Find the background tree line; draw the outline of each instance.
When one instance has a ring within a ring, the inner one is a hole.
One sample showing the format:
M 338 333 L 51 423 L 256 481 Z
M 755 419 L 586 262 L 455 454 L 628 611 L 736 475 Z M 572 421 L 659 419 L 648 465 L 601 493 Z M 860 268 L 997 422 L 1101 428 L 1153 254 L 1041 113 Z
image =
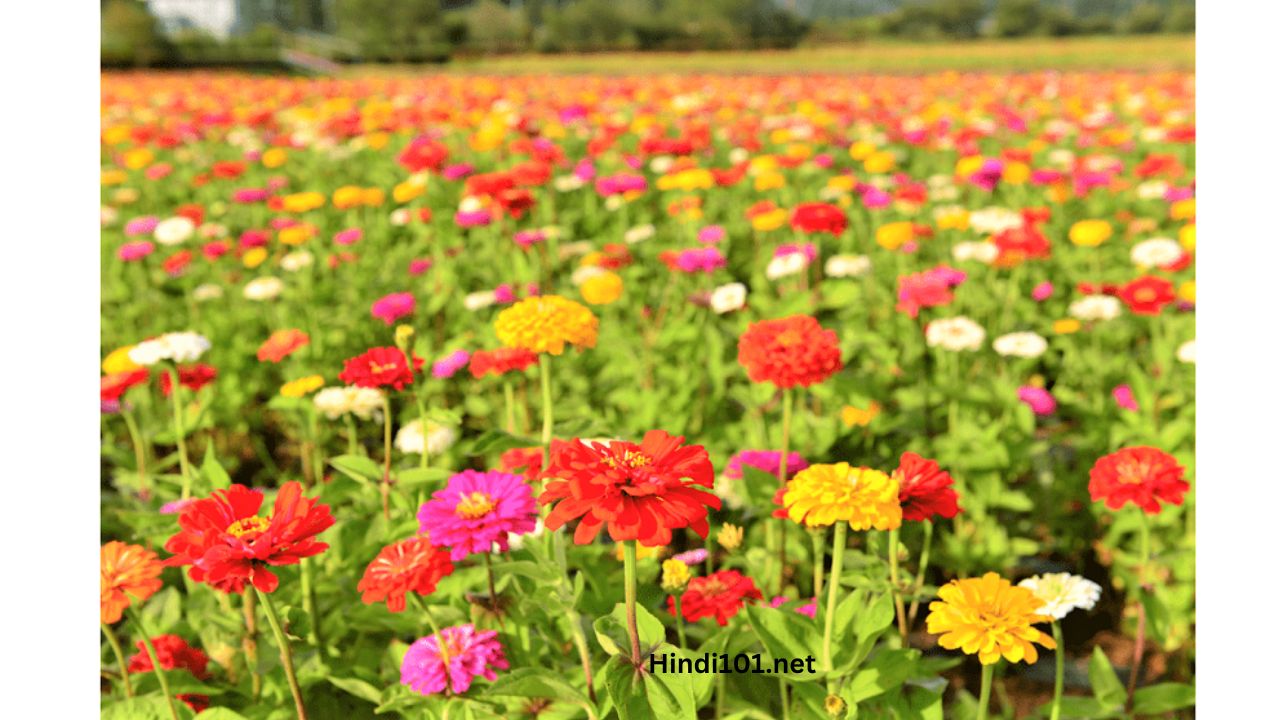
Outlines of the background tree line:
M 171 13 L 161 21 L 144 0 L 102 0 L 102 58 L 105 66 L 277 62 L 282 48 L 290 47 L 340 61 L 387 62 L 443 62 L 452 57 L 482 54 L 532 52 L 662 51 L 767 49 L 884 39 L 929 40 L 1119 34 L 1189 33 L 1195 29 L 1194 0 L 356 0 L 168 0 L 169 9 L 184 2 L 225 2 L 234 8 L 235 22 L 227 36 L 220 39 L 191 21 L 175 21 Z

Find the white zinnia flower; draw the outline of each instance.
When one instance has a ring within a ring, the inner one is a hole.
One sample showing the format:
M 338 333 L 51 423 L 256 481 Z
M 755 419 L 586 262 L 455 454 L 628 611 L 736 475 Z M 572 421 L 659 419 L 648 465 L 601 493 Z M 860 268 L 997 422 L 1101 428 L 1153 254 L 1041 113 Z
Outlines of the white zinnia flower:
M 200 285 L 193 289 L 192 293 L 193 299 L 197 302 L 203 302 L 220 298 L 223 296 L 224 292 L 222 286 L 210 283 L 206 283 Z
M 245 285 L 243 292 L 245 298 L 254 301 L 264 301 L 274 299 L 280 295 L 284 287 L 283 281 L 273 276 L 264 276 L 253 280 Z
M 352 386 L 322 388 L 313 398 L 314 405 L 330 419 L 334 419 L 351 412 L 362 419 L 380 419 L 383 400 L 382 393 L 377 389 Z
M 1016 332 L 1000 336 L 993 341 L 993 347 L 997 353 L 1003 356 L 1011 356 L 1025 358 L 1033 358 L 1038 357 L 1046 351 L 1048 346 L 1045 338 L 1033 332 Z
M 614 194 L 605 198 L 604 206 L 606 210 L 612 211 L 616 211 L 622 208 L 626 201 L 622 195 L 618 195 Z
M 133 348 L 128 354 L 130 359 L 138 365 L 149 366 L 161 360 L 171 360 L 177 363 L 194 361 L 212 346 L 210 341 L 200 334 L 190 331 L 167 333 L 156 338 L 144 341 Z
M 591 252 L 594 248 L 593 243 L 589 241 L 583 240 L 564 244 L 559 247 L 559 258 L 562 260 L 581 255 Z
M 715 313 L 723 314 L 737 310 L 744 306 L 747 293 L 747 289 L 744 284 L 735 282 L 720 286 L 713 290 L 710 297 L 710 306 Z
M 457 431 L 452 427 L 436 423 L 428 420 L 425 441 L 425 445 L 429 455 L 439 455 L 453 445 L 457 438 Z M 419 418 L 403 426 L 397 433 L 395 440 L 396 447 L 403 453 L 422 454 L 424 446 L 424 436 L 422 430 L 422 422 Z
M 389 221 L 391 225 L 399 227 L 407 225 L 411 221 L 412 217 L 411 211 L 407 208 L 398 208 L 391 212 L 389 217 Z
M 656 232 L 654 225 L 650 224 L 645 224 L 627 230 L 624 234 L 624 241 L 628 244 L 635 244 L 641 242 L 654 236 Z
M 596 265 L 587 265 L 576 268 L 572 274 L 571 281 L 575 286 L 579 286 L 592 277 L 605 273 L 604 269 Z
M 119 218 L 119 211 L 113 207 L 103 205 L 100 209 L 100 221 L 102 226 L 110 226 L 115 224 Z
M 826 276 L 835 278 L 858 277 L 865 275 L 872 267 L 870 258 L 864 255 L 835 255 L 828 259 L 825 265 L 824 270 Z
M 728 154 L 729 163 L 736 165 L 746 161 L 750 156 L 750 152 L 744 148 L 738 147 L 734 147 Z
M 1162 267 L 1178 260 L 1182 255 L 1181 245 L 1175 240 L 1168 238 L 1152 238 L 1136 244 L 1132 247 L 1130 255 L 1131 262 L 1142 268 L 1155 267 Z
M 659 175 L 664 174 L 671 168 L 674 163 L 674 159 L 670 156 L 655 156 L 650 161 L 649 166 L 649 170 L 654 173 Z
M 971 212 L 969 218 L 970 226 L 974 231 L 984 234 L 997 234 L 1005 230 L 1021 227 L 1024 223 L 1021 213 L 1003 207 L 990 207 Z
M 575 175 L 566 175 L 556 177 L 553 181 L 553 186 L 556 191 L 563 193 L 570 192 L 582 188 L 585 183 L 581 178 Z
M 196 229 L 195 223 L 187 217 L 177 216 L 159 222 L 156 226 L 153 233 L 156 241 L 162 245 L 169 246 L 178 245 L 190 238 Z
M 1070 305 L 1068 311 L 1071 316 L 1077 319 L 1087 321 L 1097 321 L 1110 320 L 1118 317 L 1121 311 L 1121 303 L 1117 298 L 1106 295 L 1090 295 L 1074 302 Z
M 317 409 L 330 419 L 336 419 L 346 413 L 349 408 L 347 389 L 342 387 L 326 387 L 317 392 L 313 398 L 313 402 Z
M 971 241 L 958 243 L 952 248 L 953 258 L 958 262 L 972 260 L 988 265 L 994 262 L 999 253 L 999 249 L 994 243 L 982 241 L 976 242 Z
M 1056 620 L 1060 620 L 1073 610 L 1077 609 L 1092 610 L 1101 595 L 1101 586 L 1080 576 L 1067 573 L 1051 573 L 1027 578 L 1019 582 L 1019 586 L 1028 589 L 1045 604 L 1038 610 L 1040 614 L 1048 615 Z
M 281 260 L 281 266 L 285 271 L 294 272 L 313 265 L 314 257 L 309 251 L 303 250 L 299 250 L 286 254 Z
M 1168 182 L 1161 180 L 1152 180 L 1141 183 L 1136 189 L 1136 194 L 1140 199 L 1149 200 L 1158 200 L 1164 197 L 1169 187 Z
M 495 291 L 479 291 L 468 294 L 464 298 L 464 306 L 467 310 L 476 311 L 494 305 L 497 301 L 497 297 Z
M 773 257 L 766 269 L 766 277 L 771 280 L 775 280 L 792 275 L 801 273 L 809 266 L 809 258 L 803 253 L 795 252 Z
M 1181 344 L 1176 351 L 1176 356 L 1179 361 L 1183 363 L 1192 364 L 1196 364 L 1196 340 L 1192 339 Z
M 968 317 L 961 316 L 938 320 L 929 323 L 926 330 L 926 342 L 931 347 L 941 347 L 948 350 L 959 351 L 963 350 L 976 351 L 981 347 L 986 335 L 985 330 L 979 325 Z

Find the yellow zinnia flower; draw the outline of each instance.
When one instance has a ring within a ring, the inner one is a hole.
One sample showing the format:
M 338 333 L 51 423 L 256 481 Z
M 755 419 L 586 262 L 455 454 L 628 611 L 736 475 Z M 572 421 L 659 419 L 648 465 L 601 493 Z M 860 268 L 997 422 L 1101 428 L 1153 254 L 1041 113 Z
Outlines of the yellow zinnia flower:
M 744 537 L 744 529 L 731 523 L 725 523 L 718 532 L 716 538 L 718 543 L 725 549 L 732 552 L 742 544 Z
M 1170 218 L 1177 220 L 1190 220 L 1195 218 L 1196 214 L 1196 202 L 1195 198 L 1187 198 L 1173 203 L 1170 208 Z
M 1183 249 L 1190 253 L 1195 251 L 1196 245 L 1196 225 L 1193 223 L 1182 227 L 1179 232 L 1179 242 Z
M 688 565 L 680 560 L 672 558 L 664 561 L 662 565 L 662 577 L 661 584 L 663 589 L 669 592 L 676 592 L 684 588 L 690 578 L 691 574 Z
M 102 369 L 105 374 L 114 374 L 133 371 L 139 369 L 141 366 L 133 362 L 129 357 L 129 353 L 136 345 L 126 345 L 115 350 L 108 354 L 102 363 Z
M 284 384 L 280 390 L 280 394 L 285 397 L 294 398 L 299 398 L 304 396 L 321 388 L 324 384 L 324 378 L 320 375 L 312 375 L 295 380 Z
M 1179 287 L 1177 293 L 1178 298 L 1192 304 L 1195 304 L 1196 292 L 1196 284 L 1194 280 L 1190 280 L 1182 283 Z
M 876 243 L 888 250 L 896 250 L 912 239 L 914 231 L 912 223 L 905 220 L 884 225 L 876 229 Z
M 294 246 L 300 245 L 310 239 L 314 233 L 314 227 L 307 224 L 297 224 L 281 229 L 278 234 L 279 241 L 284 244 Z
M 870 529 L 891 530 L 901 526 L 902 512 L 898 499 L 899 482 L 883 472 L 865 467 L 852 467 L 844 462 L 836 464 L 820 464 L 812 465 L 796 474 L 787 484 L 783 499 L 783 504 L 790 519 L 809 527 L 829 526 L 838 521 L 847 521 L 854 530 Z
M 1055 334 L 1071 334 L 1077 332 L 1081 329 L 1081 322 L 1073 318 L 1055 320 L 1051 328 Z
M 960 649 L 967 654 L 977 654 L 982 665 L 993 665 L 1002 657 L 1013 663 L 1021 661 L 1034 664 L 1039 657 L 1033 642 L 1051 650 L 1057 648 L 1054 640 L 1032 624 L 1051 622 L 1051 617 L 1037 613 L 1044 603 L 1030 590 L 1014 585 L 994 572 L 989 572 L 981 578 L 954 580 L 938 590 L 939 601 L 931 602 L 926 631 L 939 636 L 939 645 L 947 649 Z
M 581 349 L 595 347 L 598 331 L 598 318 L 586 307 L 574 301 L 554 295 L 527 298 L 508 307 L 499 314 L 495 322 L 495 330 L 500 341 L 508 347 L 524 349 L 536 353 L 562 354 L 567 343 Z
M 261 156 L 261 161 L 264 167 L 271 169 L 277 168 L 283 165 L 287 158 L 287 152 L 283 148 L 275 147 L 264 151 Z
M 255 268 L 262 264 L 268 257 L 268 251 L 262 247 L 253 247 L 245 252 L 242 258 L 242 262 L 245 267 L 251 269 Z
M 873 401 L 869 405 L 866 409 L 859 408 L 849 405 L 844 406 L 841 412 L 841 419 L 844 424 L 849 427 L 865 427 L 880 414 L 881 406 Z
M 287 195 L 282 198 L 283 209 L 287 212 L 294 213 L 301 213 L 322 207 L 325 203 L 325 197 L 322 193 L 316 192 L 302 192 Z
M 623 292 L 623 284 L 621 279 L 617 274 L 610 272 L 602 272 L 592 276 L 582 283 L 580 290 L 585 301 L 592 305 L 606 305 L 617 301 Z
M 363 189 L 357 186 L 349 186 L 338 187 L 333 193 L 332 202 L 335 208 L 340 209 L 350 209 L 356 207 L 361 204 Z
M 1113 230 L 1109 222 L 1102 220 L 1091 219 L 1078 221 L 1072 225 L 1069 231 L 1069 238 L 1072 243 L 1078 246 L 1089 247 L 1097 247 L 1112 236 Z
M 895 158 L 893 154 L 887 151 L 877 151 L 868 156 L 863 164 L 864 168 L 867 172 L 877 174 L 886 173 L 893 169 L 895 165 Z
M 785 209 L 780 208 L 775 210 L 755 215 L 751 217 L 751 224 L 754 230 L 761 232 L 776 230 L 784 225 L 787 220 L 787 213 Z

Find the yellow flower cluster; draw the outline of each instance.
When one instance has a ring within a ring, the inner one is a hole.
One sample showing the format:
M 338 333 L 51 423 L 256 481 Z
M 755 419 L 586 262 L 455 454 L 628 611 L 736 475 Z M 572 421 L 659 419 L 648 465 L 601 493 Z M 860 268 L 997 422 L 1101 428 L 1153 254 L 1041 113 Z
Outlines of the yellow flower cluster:
M 992 665 L 1002 657 L 1013 663 L 1021 661 L 1034 665 L 1039 655 L 1033 643 L 1038 643 L 1048 650 L 1057 647 L 1053 639 L 1032 624 L 1050 622 L 1050 616 L 1037 614 L 1043 603 L 1030 589 L 1014 585 L 994 572 L 989 572 L 981 578 L 954 580 L 938 590 L 939 601 L 931 602 L 926 631 L 939 636 L 939 645 L 947 649 L 960 649 L 967 654 L 977 654 L 982 665 Z
M 661 584 L 663 589 L 669 592 L 676 592 L 684 588 L 691 576 L 690 570 L 687 564 L 680 560 L 672 558 L 662 562 L 662 577 Z
M 1071 226 L 1068 235 L 1071 242 L 1077 246 L 1088 247 L 1097 247 L 1112 236 L 1114 230 L 1108 221 L 1092 219 L 1078 221 Z
M 846 463 L 812 465 L 796 474 L 787 484 L 782 503 L 790 519 L 809 527 L 825 527 L 844 520 L 855 530 L 892 530 L 901 526 L 902 512 L 898 499 L 899 482 L 879 470 L 863 467 L 853 467 Z
M 280 394 L 285 397 L 292 398 L 300 398 L 321 388 L 324 384 L 324 378 L 320 375 L 311 375 L 284 384 L 280 390 Z
M 582 283 L 580 290 L 585 301 L 592 305 L 605 305 L 613 303 L 621 297 L 623 290 L 623 282 L 617 274 L 605 271 L 590 277 Z
M 574 301 L 554 295 L 527 298 L 508 307 L 499 314 L 495 322 L 495 330 L 500 341 L 508 347 L 524 349 L 534 353 L 562 354 L 567 343 L 581 349 L 595 347 L 598 333 L 598 318 L 586 307 Z

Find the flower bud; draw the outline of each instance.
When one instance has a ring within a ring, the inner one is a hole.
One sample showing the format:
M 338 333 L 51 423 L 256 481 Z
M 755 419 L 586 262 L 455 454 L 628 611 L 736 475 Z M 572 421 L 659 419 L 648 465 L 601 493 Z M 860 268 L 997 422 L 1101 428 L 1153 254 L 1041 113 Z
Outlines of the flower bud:
M 412 346 L 415 334 L 415 330 L 412 326 L 403 324 L 397 326 L 395 330 L 395 343 L 396 347 L 405 352 L 409 352 Z

